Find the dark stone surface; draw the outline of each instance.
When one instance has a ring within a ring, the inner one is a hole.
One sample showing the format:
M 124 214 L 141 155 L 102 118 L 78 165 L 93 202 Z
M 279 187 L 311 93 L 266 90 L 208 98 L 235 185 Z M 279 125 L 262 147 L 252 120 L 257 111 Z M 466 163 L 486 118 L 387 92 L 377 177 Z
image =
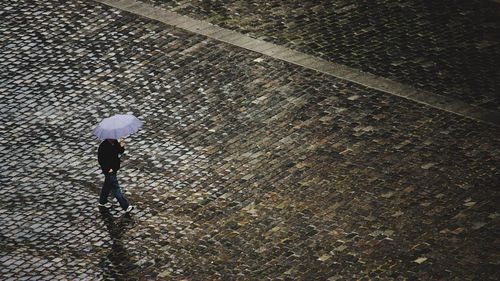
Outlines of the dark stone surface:
M 444 1 L 421 1 L 409 0 L 387 1 L 374 1 L 366 0 L 354 2 L 340 0 L 302 1 L 251 1 L 243 0 L 223 1 L 219 0 L 213 1 L 186 0 L 182 1 L 160 0 L 144 0 L 144 1 L 231 29 L 335 62 L 353 67 L 438 94 L 458 99 L 470 104 L 496 110 L 500 109 L 500 35 L 500 4 L 485 0 L 463 1 L 448 0 Z
M 259 55 L 86 1 L 1 1 L 0 10 L 0 180 L 0 276 L 6 280 L 40 279 L 45 280 L 356 280 L 497 280 L 498 268 L 499 133 L 496 128 Z M 96 202 L 102 179 L 95 157 L 98 142 L 92 135 L 93 126 L 104 116 L 132 112 L 146 123 L 142 130 L 127 140 L 128 148 L 119 177 L 128 199 L 139 208 L 130 216 L 123 216 L 117 202 L 109 212 L 97 209 Z

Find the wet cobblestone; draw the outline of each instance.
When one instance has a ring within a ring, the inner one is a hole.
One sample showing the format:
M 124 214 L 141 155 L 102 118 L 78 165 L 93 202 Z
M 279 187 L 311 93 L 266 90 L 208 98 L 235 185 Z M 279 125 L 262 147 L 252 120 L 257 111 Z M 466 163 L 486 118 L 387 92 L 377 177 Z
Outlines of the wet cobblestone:
M 499 129 L 383 93 L 198 36 L 87 1 L 71 1 L 61 6 L 59 1 L 3 1 L 0 5 L 0 121 L 0 275 L 2 279 L 83 280 L 496 280 L 498 275 L 499 183 Z M 130 111 L 145 122 L 144 128 L 130 139 L 119 178 L 128 199 L 139 208 L 131 217 L 122 215 L 117 204 L 110 211 L 98 210 L 96 203 L 102 179 L 95 158 L 98 143 L 90 131 L 103 116 Z
M 159 0 L 144 0 L 144 1 L 200 19 L 259 38 L 282 45 L 338 63 L 343 64 L 423 89 L 438 94 L 458 99 L 473 105 L 496 110 L 500 109 L 500 72 L 497 67 L 500 63 L 500 36 L 500 5 L 491 1 L 419 1 L 409 0 L 387 1 L 358 1 L 354 3 L 339 0 L 335 1 L 210 1 L 187 0 L 183 1 Z

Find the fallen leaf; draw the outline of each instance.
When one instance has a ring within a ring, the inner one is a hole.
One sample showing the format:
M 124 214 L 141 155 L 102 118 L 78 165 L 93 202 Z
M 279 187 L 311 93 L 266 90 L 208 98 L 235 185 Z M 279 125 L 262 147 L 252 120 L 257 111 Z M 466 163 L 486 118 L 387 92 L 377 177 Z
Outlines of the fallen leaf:
M 471 201 L 464 204 L 464 205 L 468 207 L 471 207 L 475 205 L 477 203 L 473 201 Z
M 323 261 L 329 260 L 328 259 L 332 256 L 328 255 L 322 255 L 322 256 L 318 258 L 318 260 Z
M 415 260 L 413 261 L 419 264 L 420 264 L 424 262 L 428 259 L 424 257 L 420 257 Z

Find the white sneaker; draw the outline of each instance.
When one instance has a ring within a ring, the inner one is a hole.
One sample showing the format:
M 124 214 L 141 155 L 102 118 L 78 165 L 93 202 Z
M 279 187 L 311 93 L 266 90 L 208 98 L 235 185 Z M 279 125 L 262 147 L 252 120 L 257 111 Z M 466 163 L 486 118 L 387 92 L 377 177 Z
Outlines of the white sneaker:
M 103 204 L 102 203 L 98 203 L 99 208 L 100 207 L 111 208 L 112 206 L 112 204 L 108 202 Z
M 129 206 L 126 210 L 125 212 L 128 213 L 130 213 L 135 207 L 131 205 L 129 205 Z

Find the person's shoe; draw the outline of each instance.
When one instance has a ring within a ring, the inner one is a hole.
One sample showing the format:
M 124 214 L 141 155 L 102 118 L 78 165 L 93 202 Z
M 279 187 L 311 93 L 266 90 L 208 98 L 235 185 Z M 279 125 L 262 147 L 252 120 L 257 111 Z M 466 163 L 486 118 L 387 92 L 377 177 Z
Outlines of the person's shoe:
M 129 205 L 129 206 L 125 211 L 126 213 L 130 213 L 133 209 L 134 210 L 135 207 L 131 205 Z
M 112 206 L 112 204 L 108 202 L 103 204 L 102 203 L 98 203 L 99 208 L 100 207 L 111 208 Z

